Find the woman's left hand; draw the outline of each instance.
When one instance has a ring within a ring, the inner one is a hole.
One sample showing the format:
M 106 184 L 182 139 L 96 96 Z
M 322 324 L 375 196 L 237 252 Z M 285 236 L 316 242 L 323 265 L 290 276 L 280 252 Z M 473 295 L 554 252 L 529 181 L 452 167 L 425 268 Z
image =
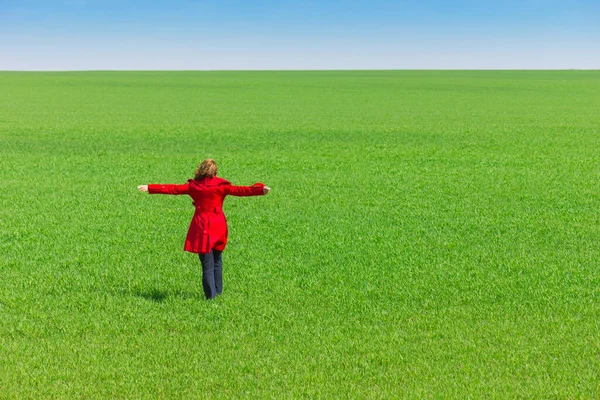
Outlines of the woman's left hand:
M 148 192 L 148 185 L 140 185 L 137 187 L 139 191 L 144 192 Z
M 266 186 L 264 186 L 263 189 L 263 193 L 264 195 L 268 194 L 271 189 L 270 187 Z

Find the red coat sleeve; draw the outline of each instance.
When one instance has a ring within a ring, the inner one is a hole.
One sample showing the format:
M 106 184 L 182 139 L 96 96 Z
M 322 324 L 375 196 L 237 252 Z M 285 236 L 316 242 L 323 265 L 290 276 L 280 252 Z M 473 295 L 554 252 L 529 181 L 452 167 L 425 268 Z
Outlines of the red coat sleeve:
M 238 186 L 228 185 L 225 191 L 225 195 L 242 196 L 252 196 L 263 195 L 263 187 L 266 186 L 262 183 L 256 183 L 251 186 Z
M 148 184 L 148 190 L 149 194 L 163 194 L 178 195 L 189 194 L 189 184 L 188 183 L 179 185 L 167 184 Z

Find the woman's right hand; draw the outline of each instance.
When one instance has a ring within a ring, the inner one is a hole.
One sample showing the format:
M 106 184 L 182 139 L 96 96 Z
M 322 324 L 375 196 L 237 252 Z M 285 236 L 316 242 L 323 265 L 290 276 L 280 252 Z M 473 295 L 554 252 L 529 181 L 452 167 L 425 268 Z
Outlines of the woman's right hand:
M 144 192 L 148 192 L 148 185 L 138 185 L 138 187 L 137 187 L 139 191 Z

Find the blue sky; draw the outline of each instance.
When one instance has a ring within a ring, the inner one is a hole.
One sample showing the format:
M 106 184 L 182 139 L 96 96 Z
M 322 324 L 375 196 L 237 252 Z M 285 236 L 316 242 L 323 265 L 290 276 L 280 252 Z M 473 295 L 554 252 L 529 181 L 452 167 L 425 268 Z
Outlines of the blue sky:
M 57 70 L 126 69 L 143 70 L 172 69 L 212 70 L 231 69 L 588 69 L 600 69 L 600 0 L 517 0 L 494 1 L 453 0 L 289 1 L 249 0 L 245 1 L 139 0 L 0 0 L 0 70 Z

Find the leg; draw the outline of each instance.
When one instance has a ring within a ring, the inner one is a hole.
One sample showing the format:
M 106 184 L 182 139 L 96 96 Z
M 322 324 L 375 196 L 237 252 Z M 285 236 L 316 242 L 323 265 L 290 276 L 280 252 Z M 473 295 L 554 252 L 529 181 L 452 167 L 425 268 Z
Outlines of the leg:
M 203 275 L 202 281 L 203 285 L 204 292 L 207 299 L 211 299 L 215 297 L 217 293 L 216 294 L 215 282 L 214 265 L 213 252 L 202 254 L 198 254 L 202 265 Z
M 222 293 L 223 286 L 222 283 L 222 251 L 216 250 L 216 249 L 212 251 L 214 262 L 214 274 L 216 294 L 219 295 Z

